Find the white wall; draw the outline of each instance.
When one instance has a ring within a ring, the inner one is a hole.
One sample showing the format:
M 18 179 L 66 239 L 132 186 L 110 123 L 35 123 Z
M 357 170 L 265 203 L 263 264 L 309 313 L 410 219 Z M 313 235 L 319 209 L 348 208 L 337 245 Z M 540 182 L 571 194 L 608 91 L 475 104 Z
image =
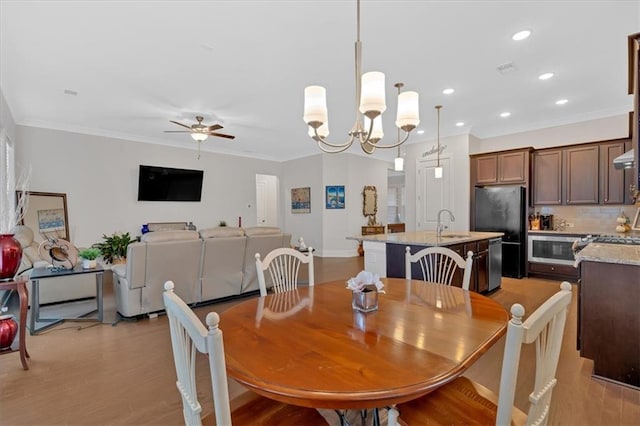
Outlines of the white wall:
M 469 154 L 475 154 L 530 146 L 536 149 L 592 142 L 629 137 L 629 118 L 627 114 L 565 125 L 485 139 L 477 139 L 469 146 Z
M 18 126 L 16 152 L 18 165 L 31 165 L 32 172 L 29 190 L 34 191 L 66 193 L 71 237 L 76 246 L 87 246 L 100 240 L 103 233 L 109 234 L 118 231 L 139 235 L 142 224 L 150 222 L 181 221 L 192 221 L 199 229 L 217 226 L 220 220 L 225 220 L 229 226 L 237 226 L 238 216 L 242 216 L 242 226 L 255 226 L 256 173 L 281 176 L 282 163 L 203 152 L 199 161 L 194 150 L 168 147 L 46 129 Z M 205 170 L 201 202 L 137 202 L 138 168 L 141 164 Z
M 440 146 L 447 145 L 440 157 L 451 159 L 452 169 L 444 169 L 443 173 L 451 174 L 453 191 L 452 202 L 452 210 L 457 220 L 451 224 L 450 230 L 464 231 L 469 229 L 469 184 L 470 180 L 469 171 L 469 135 L 458 135 L 440 139 Z M 436 159 L 436 153 L 425 156 L 422 155 L 436 146 L 436 141 L 427 141 L 406 145 L 405 169 L 406 177 L 406 231 L 416 231 L 416 176 L 417 162 L 421 159 Z
M 6 102 L 3 92 L 0 89 L 0 128 L 3 128 L 11 141 L 16 141 L 16 127 L 14 119 L 10 110 Z
M 295 244 L 302 235 L 306 245 L 316 249 L 316 255 L 322 256 L 323 248 L 323 237 L 324 225 L 322 221 L 323 204 L 322 171 L 322 158 L 321 153 L 313 156 L 284 162 L 283 167 L 284 172 L 281 179 L 281 186 L 283 205 L 281 209 L 284 216 L 284 229 L 292 234 L 292 239 Z M 310 187 L 311 207 L 311 212 L 307 214 L 292 214 L 291 209 L 291 188 Z

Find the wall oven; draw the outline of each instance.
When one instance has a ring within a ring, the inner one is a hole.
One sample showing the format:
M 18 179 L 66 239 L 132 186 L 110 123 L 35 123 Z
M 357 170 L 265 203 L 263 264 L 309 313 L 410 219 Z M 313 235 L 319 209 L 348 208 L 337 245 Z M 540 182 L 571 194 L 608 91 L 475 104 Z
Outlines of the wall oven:
M 535 262 L 556 264 L 573 265 L 575 261 L 574 254 L 572 247 L 574 242 L 581 238 L 577 236 L 537 235 L 528 235 L 528 261 Z

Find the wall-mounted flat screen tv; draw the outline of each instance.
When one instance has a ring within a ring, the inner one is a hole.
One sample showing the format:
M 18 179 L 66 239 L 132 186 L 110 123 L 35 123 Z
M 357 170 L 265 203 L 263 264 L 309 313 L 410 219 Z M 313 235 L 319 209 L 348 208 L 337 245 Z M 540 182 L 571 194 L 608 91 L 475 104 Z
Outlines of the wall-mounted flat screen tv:
M 200 201 L 203 178 L 203 171 L 143 165 L 139 165 L 139 174 L 138 201 Z

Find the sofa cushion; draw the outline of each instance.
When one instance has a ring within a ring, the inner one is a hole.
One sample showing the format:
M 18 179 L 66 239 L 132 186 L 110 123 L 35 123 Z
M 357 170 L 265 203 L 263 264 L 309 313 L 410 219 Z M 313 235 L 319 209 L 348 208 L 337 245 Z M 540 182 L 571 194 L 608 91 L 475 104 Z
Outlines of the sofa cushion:
M 207 238 L 233 237 L 244 236 L 245 234 L 243 228 L 231 227 L 217 227 L 211 228 L 203 229 L 199 231 L 200 237 L 204 239 Z
M 267 235 L 281 234 L 282 232 L 280 228 L 276 227 L 250 227 L 244 229 L 245 233 L 246 236 Z
M 151 232 L 144 234 L 141 238 L 141 242 L 161 242 L 166 241 L 189 240 L 195 240 L 199 239 L 199 235 L 196 231 L 182 230 L 174 230 L 170 231 L 161 231 Z

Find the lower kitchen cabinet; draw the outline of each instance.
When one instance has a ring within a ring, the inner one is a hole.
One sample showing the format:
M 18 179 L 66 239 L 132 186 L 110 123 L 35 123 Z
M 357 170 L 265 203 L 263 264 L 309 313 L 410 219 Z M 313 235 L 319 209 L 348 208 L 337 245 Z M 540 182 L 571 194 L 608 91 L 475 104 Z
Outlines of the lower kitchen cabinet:
M 568 265 L 533 262 L 528 262 L 528 276 L 533 277 L 550 279 L 563 281 L 565 280 L 573 283 L 577 282 L 580 276 L 580 267 L 576 268 L 572 265 Z
M 593 360 L 593 375 L 639 387 L 640 385 L 640 316 L 638 312 L 638 304 L 640 300 L 640 266 L 624 264 L 583 261 L 579 287 L 578 310 L 578 343 L 581 356 Z

